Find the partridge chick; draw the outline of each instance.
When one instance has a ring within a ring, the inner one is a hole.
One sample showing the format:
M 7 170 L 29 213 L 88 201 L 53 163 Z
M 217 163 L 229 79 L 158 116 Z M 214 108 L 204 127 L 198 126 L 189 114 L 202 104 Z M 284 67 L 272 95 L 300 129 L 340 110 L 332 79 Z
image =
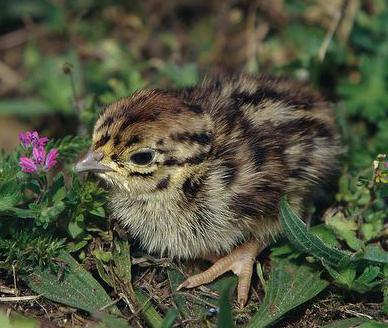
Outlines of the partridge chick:
M 141 90 L 108 106 L 95 125 L 92 146 L 88 154 L 76 167 L 77 171 L 94 171 L 111 185 L 110 204 L 112 214 L 148 252 L 183 259 L 203 258 L 215 262 L 207 271 L 188 278 L 180 287 L 191 288 L 210 282 L 230 269 L 239 276 L 238 303 L 243 306 L 247 301 L 254 259 L 281 230 L 278 207 L 281 196 L 285 195 L 296 210 L 302 213 L 311 196 L 337 169 L 336 157 L 341 151 L 330 108 L 317 93 L 296 82 L 274 77 L 251 77 L 243 75 L 206 80 L 198 86 L 179 90 Z

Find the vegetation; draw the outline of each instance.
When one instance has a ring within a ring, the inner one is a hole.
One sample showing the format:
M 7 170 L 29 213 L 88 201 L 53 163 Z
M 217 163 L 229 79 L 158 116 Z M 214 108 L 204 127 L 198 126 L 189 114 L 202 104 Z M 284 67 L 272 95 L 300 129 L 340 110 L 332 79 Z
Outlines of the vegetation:
M 126 2 L 17 0 L 3 5 L 0 16 L 0 147 L 7 149 L 0 153 L 0 301 L 13 309 L 11 318 L 0 312 L 0 327 L 37 327 L 41 315 L 59 326 L 134 327 L 269 327 L 383 327 L 388 317 L 388 180 L 388 80 L 388 5 L 385 0 L 245 1 L 138 1 Z M 74 162 L 88 147 L 92 127 L 101 109 L 108 103 L 143 87 L 191 86 L 207 73 L 231 72 L 268 73 L 286 75 L 312 84 L 333 102 L 346 151 L 338 184 L 320 198 L 312 213 L 312 227 L 307 229 L 283 199 L 280 210 L 285 236 L 260 257 L 250 301 L 246 308 L 238 310 L 230 296 L 236 284 L 235 277 L 228 275 L 208 286 L 191 291 L 176 292 L 176 288 L 193 265 L 150 257 L 128 241 L 118 225 L 108 216 L 106 191 L 94 177 L 80 177 L 73 172 Z M 20 125 L 40 134 L 22 134 L 19 142 Z

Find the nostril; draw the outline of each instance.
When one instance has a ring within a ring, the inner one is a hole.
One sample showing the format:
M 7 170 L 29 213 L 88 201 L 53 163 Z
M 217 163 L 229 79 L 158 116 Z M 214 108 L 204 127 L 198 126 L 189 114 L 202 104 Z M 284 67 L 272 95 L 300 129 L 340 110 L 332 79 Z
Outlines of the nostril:
M 92 153 L 94 154 L 92 155 L 94 160 L 99 161 L 104 157 L 104 153 L 101 151 L 97 151 Z

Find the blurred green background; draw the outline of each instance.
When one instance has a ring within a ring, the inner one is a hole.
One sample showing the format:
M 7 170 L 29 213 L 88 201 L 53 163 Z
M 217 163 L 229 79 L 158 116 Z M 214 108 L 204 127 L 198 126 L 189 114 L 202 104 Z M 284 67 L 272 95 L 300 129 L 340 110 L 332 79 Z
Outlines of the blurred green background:
M 0 146 L 10 150 L 17 142 L 17 132 L 24 127 L 35 128 L 50 136 L 58 137 L 78 132 L 76 121 L 90 129 L 99 111 L 104 105 L 141 87 L 162 87 L 192 85 L 205 75 L 215 72 L 248 72 L 254 74 L 266 72 L 290 76 L 312 84 L 330 100 L 336 103 L 336 112 L 348 150 L 347 167 L 357 168 L 368 166 L 375 155 L 387 150 L 388 132 L 388 3 L 383 0 L 326 0 L 304 1 L 300 0 L 190 1 L 186 0 L 112 1 L 18 0 L 1 3 L 0 19 Z

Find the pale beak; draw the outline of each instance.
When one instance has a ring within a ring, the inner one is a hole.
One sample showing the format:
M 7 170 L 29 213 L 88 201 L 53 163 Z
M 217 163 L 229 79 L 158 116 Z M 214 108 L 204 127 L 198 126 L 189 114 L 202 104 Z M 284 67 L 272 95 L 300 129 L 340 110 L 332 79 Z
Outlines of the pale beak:
M 79 173 L 82 172 L 93 172 L 100 173 L 114 171 L 113 169 L 106 165 L 101 163 L 100 162 L 104 155 L 101 151 L 97 152 L 89 151 L 84 158 L 79 161 L 76 165 L 75 167 L 75 171 Z

